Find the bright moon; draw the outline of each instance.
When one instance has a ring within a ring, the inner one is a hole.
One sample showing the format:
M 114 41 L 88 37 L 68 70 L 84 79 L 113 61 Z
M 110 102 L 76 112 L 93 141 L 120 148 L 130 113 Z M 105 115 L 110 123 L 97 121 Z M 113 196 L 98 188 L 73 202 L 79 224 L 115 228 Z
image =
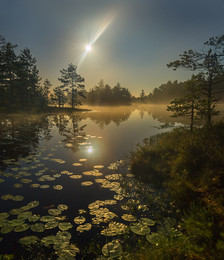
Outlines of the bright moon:
M 91 45 L 86 45 L 85 48 L 87 52 L 91 51 L 92 48 Z

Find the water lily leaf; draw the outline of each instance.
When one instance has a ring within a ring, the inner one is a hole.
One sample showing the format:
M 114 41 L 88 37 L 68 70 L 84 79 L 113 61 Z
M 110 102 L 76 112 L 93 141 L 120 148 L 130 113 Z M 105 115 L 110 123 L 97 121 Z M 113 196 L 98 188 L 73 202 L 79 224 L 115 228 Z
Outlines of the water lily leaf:
M 95 165 L 94 168 L 96 169 L 100 169 L 105 167 L 102 165 Z
M 56 235 L 57 239 L 60 240 L 65 241 L 69 241 L 71 238 L 71 234 L 67 231 L 58 231 Z
M 82 209 L 79 209 L 79 214 L 83 214 L 86 213 L 86 210 Z
M 20 182 L 25 183 L 29 183 L 33 181 L 30 179 L 21 179 Z
M 31 226 L 31 230 L 34 232 L 43 232 L 45 229 L 45 225 L 42 223 L 36 223 L 32 225 Z
M 47 222 L 45 225 L 45 229 L 53 229 L 57 227 L 58 227 L 59 223 L 60 222 L 55 221 L 53 222 Z
M 113 258 L 120 257 L 123 252 L 122 247 L 118 240 L 113 240 L 112 242 L 108 243 L 103 246 L 102 251 L 103 255 L 106 256 Z
M 110 222 L 108 227 L 102 230 L 101 233 L 102 235 L 107 236 L 114 236 L 126 233 L 128 230 L 127 226 L 125 224 L 116 222 Z
M 36 188 L 40 187 L 40 184 L 31 184 L 30 187 L 32 188 Z
M 81 162 L 84 162 L 88 160 L 86 159 L 82 158 L 78 160 Z
M 66 162 L 60 159 L 53 158 L 49 160 L 52 160 L 50 161 L 56 162 L 62 164 Z
M 1 234 L 6 234 L 12 232 L 14 230 L 14 226 L 11 226 L 7 225 L 1 228 Z
M 63 222 L 59 224 L 59 229 L 63 231 L 65 231 L 73 227 L 73 225 L 69 222 Z
M 82 164 L 80 163 L 74 163 L 71 165 L 75 166 L 79 167 L 77 166 L 82 166 Z
M 45 222 L 54 222 L 55 221 L 55 217 L 54 216 L 50 216 L 49 215 L 45 216 L 42 216 L 40 219 L 40 221 Z
M 80 216 L 79 216 L 75 218 L 74 221 L 76 224 L 80 224 L 84 223 L 86 219 L 84 218 L 86 217 Z
M 5 219 L 9 217 L 9 214 L 6 212 L 2 212 L 1 214 L 0 212 L 0 220 L 1 222 L 4 218 Z
M 74 179 L 78 179 L 82 178 L 82 175 L 71 175 L 70 178 Z
M 31 215 L 32 217 L 32 212 L 30 211 L 26 211 L 21 213 L 17 216 L 18 218 L 19 219 L 28 219 Z
M 25 220 L 21 219 L 12 219 L 14 220 L 9 220 L 7 223 L 8 225 L 16 227 L 14 226 L 18 226 L 24 224 Z
M 150 226 L 154 226 L 155 225 L 155 221 L 151 219 L 147 218 L 141 218 L 140 221 L 143 225 Z
M 39 187 L 42 189 L 46 189 L 50 187 L 49 185 L 40 185 Z
M 157 233 L 152 233 L 147 235 L 146 234 L 146 238 L 148 242 L 152 244 L 157 245 L 159 240 L 159 234 Z
M 124 197 L 121 195 L 114 195 L 114 198 L 117 200 L 123 200 Z
M 92 225 L 89 223 L 85 223 L 87 224 L 79 225 L 76 230 L 80 232 L 80 233 L 84 231 L 89 231 L 91 229 Z
M 20 188 L 24 186 L 20 183 L 16 183 L 12 186 L 15 188 Z
M 12 199 L 12 200 L 17 201 L 21 201 L 25 198 L 23 196 L 17 195 L 18 196 L 14 196 Z
M 61 214 L 61 210 L 57 209 L 49 209 L 48 212 L 50 215 L 56 216 Z
M 68 209 L 68 206 L 64 204 L 59 204 L 58 207 L 59 210 L 63 211 Z
M 39 220 L 40 219 L 40 215 L 34 215 L 36 214 L 33 215 L 28 217 L 28 220 L 31 222 L 35 222 Z
M 58 190 L 62 190 L 63 188 L 63 186 L 61 185 L 57 185 L 53 186 L 53 189 Z
M 3 183 L 5 180 L 4 179 L 0 179 L 0 183 Z
M 25 223 L 21 225 L 15 227 L 14 232 L 22 232 L 28 230 L 30 227 L 30 225 Z
M 128 221 L 133 222 L 137 220 L 136 217 L 132 216 L 134 215 L 128 214 L 124 214 L 120 217 L 126 221 Z
M 36 243 L 40 240 L 39 239 L 37 236 L 28 236 L 24 237 L 19 240 L 21 244 L 26 245 L 28 245 Z
M 46 246 L 48 246 L 55 243 L 57 239 L 57 237 L 52 235 L 44 237 L 41 239 L 41 243 L 42 243 Z
M 93 182 L 89 181 L 84 181 L 86 182 L 82 182 L 81 185 L 84 186 L 89 186 L 93 184 Z
M 39 205 L 39 201 L 32 201 L 28 203 L 27 206 L 28 207 L 31 209 L 32 208 L 34 208 L 38 206 Z
M 130 225 L 130 230 L 134 233 L 140 235 L 145 235 L 149 234 L 151 230 L 150 229 L 149 227 L 144 225 L 140 223 L 134 223 Z

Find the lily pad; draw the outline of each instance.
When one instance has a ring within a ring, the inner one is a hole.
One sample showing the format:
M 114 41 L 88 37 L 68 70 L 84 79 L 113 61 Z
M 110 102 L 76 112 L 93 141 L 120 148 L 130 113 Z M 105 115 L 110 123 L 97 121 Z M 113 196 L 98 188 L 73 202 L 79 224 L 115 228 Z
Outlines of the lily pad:
M 128 214 L 124 214 L 120 217 L 126 221 L 128 221 L 133 222 L 137 220 L 136 217 L 132 216 L 134 215 Z
M 146 234 L 146 238 L 148 242 L 152 244 L 157 245 L 159 240 L 159 236 L 158 233 L 152 233 L 147 235 Z
M 5 219 L 9 217 L 9 214 L 6 212 L 2 212 L 1 214 L 0 212 L 0 220 L 1 222 L 4 218 Z
M 149 227 L 144 225 L 140 223 L 134 223 L 130 225 L 130 230 L 134 233 L 140 235 L 145 235 L 149 234 L 151 230 L 150 229 Z
M 84 223 L 86 219 L 84 218 L 86 217 L 80 216 L 79 216 L 75 218 L 74 221 L 76 224 L 80 224 Z
M 93 184 L 93 182 L 89 181 L 84 181 L 86 182 L 82 182 L 81 185 L 84 186 L 89 186 Z
M 57 237 L 52 235 L 44 237 L 41 239 L 41 243 L 42 243 L 46 246 L 48 246 L 52 244 L 54 244 L 57 239 Z
M 82 164 L 80 163 L 73 163 L 73 166 L 82 166 Z
M 54 222 L 55 221 L 55 217 L 53 216 L 48 215 L 46 216 L 42 216 L 40 219 L 40 221 L 45 222 Z
M 63 211 L 68 209 L 68 206 L 64 204 L 59 204 L 58 207 L 59 210 Z
M 58 231 L 56 235 L 57 239 L 64 241 L 69 241 L 71 238 L 71 234 L 67 231 Z
M 62 190 L 63 188 L 63 186 L 61 185 L 57 185 L 53 186 L 53 189 L 58 190 Z
M 20 183 L 16 183 L 12 186 L 15 188 L 20 188 L 24 186 Z
M 128 230 L 127 226 L 125 224 L 116 222 L 110 222 L 108 227 L 102 230 L 101 233 L 102 235 L 107 236 L 114 236 L 126 233 Z
M 33 208 L 37 207 L 39 205 L 39 201 L 32 201 L 27 204 L 27 205 L 30 209 Z
M 42 189 L 46 189 L 50 187 L 49 185 L 40 185 L 39 187 Z
M 18 219 L 9 220 L 7 224 L 11 226 L 15 226 L 13 227 L 18 226 L 24 224 L 25 220 L 24 219 L 20 219 L 16 218 Z
M 21 244 L 26 245 L 28 245 L 36 243 L 40 240 L 39 239 L 37 236 L 28 236 L 24 237 L 19 240 Z
M 28 230 L 30 227 L 30 225 L 25 223 L 21 225 L 15 227 L 14 232 L 22 232 Z
M 73 227 L 73 225 L 69 222 L 63 222 L 59 224 L 59 229 L 63 231 L 65 231 Z
M 147 218 L 141 218 L 140 221 L 143 225 L 150 226 L 154 226 L 155 225 L 155 221 L 151 219 Z
M 96 169 L 100 169 L 105 167 L 102 165 L 95 165 L 94 168 Z
M 28 217 L 28 220 L 31 222 L 35 222 L 39 220 L 40 219 L 40 215 L 38 215 L 34 214 L 34 215 Z
M 45 229 L 53 229 L 57 227 L 58 227 L 59 223 L 60 222 L 55 221 L 53 222 L 47 222 L 45 225 Z
M 71 175 L 70 178 L 74 179 L 78 179 L 82 178 L 82 175 Z
M 79 225 L 76 230 L 80 232 L 80 233 L 84 231 L 89 231 L 91 229 L 92 225 L 89 223 L 85 223 L 87 224 Z
M 61 210 L 57 209 L 49 209 L 48 212 L 50 215 L 56 216 L 61 214 Z
M 103 246 L 102 251 L 103 255 L 107 257 L 114 258 L 121 256 L 123 252 L 122 247 L 118 240 L 113 240 L 112 242 L 108 243 Z
M 31 230 L 34 232 L 43 232 L 45 229 L 45 225 L 42 223 L 36 223 L 32 225 L 31 226 Z
M 31 215 L 32 217 L 32 212 L 30 211 L 26 211 L 24 212 L 23 212 L 18 215 L 18 219 L 28 219 Z
M 1 228 L 1 234 L 6 234 L 12 232 L 14 230 L 14 226 L 11 226 L 7 225 Z

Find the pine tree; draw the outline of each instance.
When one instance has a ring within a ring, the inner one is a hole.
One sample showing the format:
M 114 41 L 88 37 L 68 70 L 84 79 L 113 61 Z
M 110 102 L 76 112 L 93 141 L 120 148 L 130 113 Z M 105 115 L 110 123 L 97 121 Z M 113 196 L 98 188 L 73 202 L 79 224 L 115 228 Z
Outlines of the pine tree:
M 78 96 L 80 96 L 84 97 L 82 90 L 84 90 L 84 86 L 82 83 L 84 82 L 84 78 L 81 77 L 77 72 L 77 66 L 73 65 L 74 64 L 69 64 L 67 69 L 64 69 L 60 70 L 61 76 L 62 77 L 57 79 L 62 83 L 62 88 L 68 92 L 71 96 L 71 104 L 72 108 L 75 108 L 73 107 L 82 104 L 78 98 Z

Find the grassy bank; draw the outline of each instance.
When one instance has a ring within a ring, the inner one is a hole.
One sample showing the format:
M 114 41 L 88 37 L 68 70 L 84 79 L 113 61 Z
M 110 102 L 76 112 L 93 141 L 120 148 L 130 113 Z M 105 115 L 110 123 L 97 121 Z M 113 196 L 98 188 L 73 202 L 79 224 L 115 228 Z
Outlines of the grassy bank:
M 224 251 L 224 165 L 224 124 L 220 123 L 208 128 L 195 129 L 193 133 L 185 129 L 174 129 L 173 131 L 155 136 L 149 139 L 145 139 L 143 143 L 138 145 L 135 151 L 131 152 L 131 171 L 137 178 L 145 182 L 152 184 L 156 187 L 163 188 L 167 191 L 170 198 L 170 203 L 180 211 L 182 216 L 180 223 L 182 230 L 182 234 L 174 238 L 171 233 L 161 232 L 157 238 L 157 242 L 142 246 L 136 254 L 136 259 L 155 259 L 223 259 Z

